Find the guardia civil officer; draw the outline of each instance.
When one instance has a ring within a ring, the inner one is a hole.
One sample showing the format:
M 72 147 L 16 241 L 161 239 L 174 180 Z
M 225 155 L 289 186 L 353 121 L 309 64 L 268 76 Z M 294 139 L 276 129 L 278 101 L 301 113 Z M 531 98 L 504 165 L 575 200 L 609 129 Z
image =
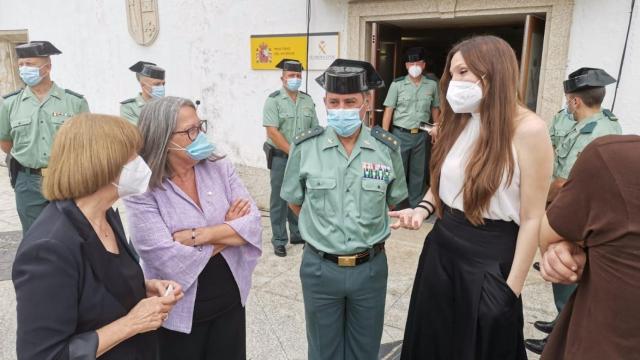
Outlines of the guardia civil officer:
M 284 59 L 275 66 L 282 70 L 281 80 L 282 87 L 269 95 L 264 105 L 263 116 L 263 125 L 266 129 L 267 139 L 264 145 L 264 150 L 267 157 L 267 164 L 270 171 L 271 194 L 270 203 L 270 216 L 272 231 L 272 242 L 276 256 L 286 256 L 286 250 L 285 246 L 290 240 L 290 244 L 300 244 L 304 242 L 299 234 L 297 217 L 287 206 L 287 202 L 279 197 L 291 143 L 295 134 L 318 126 L 318 121 L 313 100 L 309 95 L 299 90 L 302 83 L 302 76 L 303 66 L 299 61 L 291 59 Z M 290 236 L 286 233 L 288 221 Z
M 128 69 L 136 73 L 136 78 L 140 85 L 140 92 L 136 97 L 130 98 L 121 102 L 120 111 L 120 115 L 135 125 L 137 125 L 140 113 L 145 104 L 155 98 L 159 98 L 165 96 L 165 70 L 154 63 L 143 61 L 138 61 Z
M 554 164 L 553 179 L 547 201 L 551 203 L 557 194 L 567 181 L 574 164 L 583 150 L 596 138 L 607 135 L 619 135 L 623 132 L 616 116 L 610 111 L 601 107 L 604 98 L 606 93 L 605 86 L 617 81 L 602 69 L 583 67 L 571 73 L 563 83 L 566 101 L 566 109 L 560 110 L 554 118 L 550 130 L 551 141 L 554 148 Z M 552 283 L 555 306 L 560 314 L 577 285 Z M 534 353 L 541 354 L 547 341 L 546 337 L 542 339 L 525 339 L 525 346 Z M 541 331 L 548 334 L 552 332 L 556 319 L 552 321 L 535 321 L 534 326 Z
M 48 203 L 41 193 L 41 178 L 45 176 L 53 140 L 57 131 L 65 121 L 76 114 L 90 111 L 85 97 L 69 89 L 64 89 L 51 80 L 51 56 L 61 54 L 61 51 L 48 41 L 33 41 L 28 43 L 16 46 L 15 50 L 18 58 L 19 74 L 26 87 L 4 96 L 4 101 L 0 108 L 0 146 L 4 152 L 11 154 L 12 161 L 8 164 L 15 192 L 16 206 L 24 234 Z
M 295 138 L 285 173 L 281 196 L 299 216 L 300 231 L 306 243 L 300 270 L 305 309 L 309 359 L 377 359 L 382 333 L 388 270 L 384 244 L 390 233 L 387 211 L 408 196 L 398 139 L 380 127 L 368 128 L 361 122 L 370 106 L 369 90 L 384 87 L 384 82 L 368 62 L 338 59 L 316 80 L 326 90 L 325 103 L 327 110 L 328 128 L 318 127 L 301 132 Z
M 409 75 L 399 77 L 392 82 L 384 102 L 385 110 L 383 117 L 383 128 L 392 132 L 400 140 L 402 158 L 409 190 L 409 203 L 411 207 L 416 207 L 425 193 L 429 179 L 428 158 L 431 153 L 431 136 L 424 128 L 423 124 L 435 124 L 440 114 L 440 105 L 437 82 L 423 75 L 426 67 L 425 49 L 421 47 L 415 47 L 407 50 L 405 66 Z

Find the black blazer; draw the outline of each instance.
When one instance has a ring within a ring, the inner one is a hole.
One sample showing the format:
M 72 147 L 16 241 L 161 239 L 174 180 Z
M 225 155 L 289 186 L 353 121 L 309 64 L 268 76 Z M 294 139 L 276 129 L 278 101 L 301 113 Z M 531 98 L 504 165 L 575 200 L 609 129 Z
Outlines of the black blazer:
M 125 261 L 128 271 L 118 268 L 108 256 L 115 256 L 107 252 L 88 221 L 72 201 L 55 201 L 47 206 L 26 234 L 19 247 L 13 267 L 12 276 L 17 298 L 17 354 L 19 360 L 78 359 L 95 359 L 98 342 L 96 330 L 126 315 L 145 295 L 144 277 L 126 240 L 125 234 L 118 213 L 108 210 L 107 219 L 115 232 L 120 250 L 119 261 Z M 150 332 L 132 337 L 101 356 L 100 360 L 119 359 L 155 359 L 157 355 L 156 333 Z

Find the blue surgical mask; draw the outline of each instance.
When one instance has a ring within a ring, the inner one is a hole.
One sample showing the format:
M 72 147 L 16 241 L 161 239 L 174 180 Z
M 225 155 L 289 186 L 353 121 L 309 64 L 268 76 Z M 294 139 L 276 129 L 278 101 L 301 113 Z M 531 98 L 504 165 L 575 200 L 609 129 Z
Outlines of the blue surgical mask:
M 186 151 L 190 158 L 197 161 L 203 160 L 209 158 L 214 152 L 216 148 L 215 144 L 211 143 L 203 132 L 200 132 L 196 139 L 190 144 L 185 148 L 181 147 L 173 142 L 173 144 L 179 148 L 170 150 L 181 150 Z
M 302 80 L 299 78 L 288 78 L 287 81 L 287 88 L 292 91 L 297 91 L 300 87 L 302 83 Z
M 360 108 L 354 109 L 327 109 L 327 117 L 328 125 L 332 127 L 337 134 L 342 137 L 348 137 L 354 134 L 361 125 L 362 121 L 360 117 Z
M 163 85 L 159 85 L 157 86 L 153 86 L 151 87 L 151 91 L 150 93 L 152 97 L 157 98 L 164 97 L 165 95 L 165 86 Z
M 574 116 L 574 115 L 570 110 L 568 103 L 569 102 L 565 102 L 563 108 L 565 111 L 567 115 L 570 120 L 575 121 Z
M 40 67 L 22 66 L 19 69 L 19 73 L 22 80 L 26 85 L 30 86 L 34 86 L 38 84 L 43 78 L 40 74 Z

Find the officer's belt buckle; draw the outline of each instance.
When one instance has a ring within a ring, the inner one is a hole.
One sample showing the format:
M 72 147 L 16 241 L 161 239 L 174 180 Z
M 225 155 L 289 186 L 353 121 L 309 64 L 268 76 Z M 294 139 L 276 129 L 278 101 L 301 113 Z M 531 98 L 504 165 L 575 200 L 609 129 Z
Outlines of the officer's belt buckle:
M 352 267 L 356 266 L 356 263 L 357 255 L 353 255 L 349 256 L 338 256 L 338 265 L 342 267 Z
M 42 177 L 46 177 L 48 174 L 48 170 L 49 172 L 48 168 L 41 168 L 40 171 L 41 171 L 41 175 Z
M 418 133 L 420 129 L 418 128 L 412 128 L 411 130 L 410 128 L 410 133 L 412 134 L 416 134 Z

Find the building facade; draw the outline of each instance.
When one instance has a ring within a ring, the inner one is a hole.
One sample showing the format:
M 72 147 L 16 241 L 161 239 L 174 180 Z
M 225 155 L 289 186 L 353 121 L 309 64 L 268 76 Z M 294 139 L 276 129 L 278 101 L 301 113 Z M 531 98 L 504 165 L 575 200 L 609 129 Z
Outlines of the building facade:
M 199 114 L 211 124 L 209 136 L 237 163 L 260 168 L 267 167 L 261 147 L 266 135 L 262 125 L 262 107 L 267 95 L 280 87 L 280 72 L 276 70 L 252 70 L 250 36 L 257 35 L 303 33 L 307 31 L 307 0 L 273 0 L 269 1 L 235 0 L 158 1 L 158 33 L 154 42 L 146 46 L 138 44 L 128 31 L 127 10 L 132 1 L 82 0 L 60 1 L 0 0 L 0 92 L 7 92 L 21 85 L 16 75 L 11 50 L 15 44 L 28 40 L 49 40 L 62 50 L 64 54 L 53 58 L 53 79 L 62 86 L 84 94 L 94 112 L 118 114 L 119 101 L 135 96 L 138 91 L 135 75 L 126 69 L 138 60 L 153 61 L 167 70 L 167 94 L 200 100 Z M 311 0 L 310 33 L 338 32 L 340 56 L 373 61 L 388 82 L 402 74 L 401 54 L 406 47 L 416 45 L 425 46 L 431 57 L 430 65 L 435 75 L 440 76 L 443 70 L 443 57 L 454 42 L 474 34 L 495 34 L 504 38 L 512 45 L 521 61 L 521 89 L 526 104 L 547 121 L 563 106 L 562 80 L 572 71 L 582 66 L 601 67 L 620 81 L 608 87 L 604 106 L 612 109 L 619 118 L 625 133 L 640 133 L 640 120 L 635 110 L 635 97 L 640 91 L 640 5 L 636 4 L 632 16 L 632 0 L 350 0 Z M 319 119 L 324 122 L 323 92 L 313 79 L 322 71 L 312 70 L 303 76 L 308 82 L 307 92 L 314 98 Z M 380 108 L 383 91 L 377 94 L 376 108 Z

